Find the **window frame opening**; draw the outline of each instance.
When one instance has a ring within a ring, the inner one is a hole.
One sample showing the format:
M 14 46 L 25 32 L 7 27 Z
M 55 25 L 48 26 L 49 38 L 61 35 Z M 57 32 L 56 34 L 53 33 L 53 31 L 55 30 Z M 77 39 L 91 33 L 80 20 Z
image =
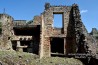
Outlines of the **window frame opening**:
M 53 28 L 63 28 L 64 27 L 64 23 L 63 12 L 53 12 Z

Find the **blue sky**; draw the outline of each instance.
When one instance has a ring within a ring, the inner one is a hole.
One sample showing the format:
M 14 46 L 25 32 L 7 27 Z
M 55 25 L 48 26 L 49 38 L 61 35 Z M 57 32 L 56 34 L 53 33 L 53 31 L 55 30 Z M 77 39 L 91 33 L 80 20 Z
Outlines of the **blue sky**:
M 66 6 L 71 5 L 74 3 L 77 3 L 78 4 L 80 9 L 81 15 L 82 20 L 88 31 L 89 32 L 90 32 L 92 28 L 96 27 L 98 30 L 98 0 L 0 0 L 0 13 L 3 13 L 5 7 L 5 12 L 13 17 L 14 17 L 15 20 L 20 19 L 25 20 L 29 20 L 34 19 L 32 18 L 36 15 L 40 15 L 44 10 L 44 5 L 47 1 L 48 2 L 52 5 L 68 5 Z

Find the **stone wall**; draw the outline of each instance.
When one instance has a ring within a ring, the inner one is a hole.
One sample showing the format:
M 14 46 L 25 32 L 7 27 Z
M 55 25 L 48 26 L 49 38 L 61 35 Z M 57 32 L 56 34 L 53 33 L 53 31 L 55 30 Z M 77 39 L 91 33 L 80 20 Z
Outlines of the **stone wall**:
M 98 30 L 96 28 L 92 28 L 92 31 L 90 33 L 91 37 L 93 38 L 96 43 L 96 51 L 98 55 Z M 93 48 L 93 50 L 94 50 L 94 49 Z
M 70 16 L 72 12 L 71 13 L 72 7 L 70 6 L 51 6 L 50 4 L 46 4 L 45 7 L 46 7 L 44 12 L 42 13 L 43 17 L 43 22 L 42 23 L 44 24 L 42 24 L 44 31 L 41 33 L 45 33 L 43 35 L 43 40 L 44 38 L 43 43 L 43 45 L 42 43 L 43 47 L 41 45 L 41 48 L 43 48 L 43 52 L 43 57 L 50 57 L 51 55 L 51 50 L 50 52 L 51 48 L 50 43 L 50 38 L 53 37 L 64 38 L 65 40 L 64 44 L 67 44 L 64 46 L 66 46 L 64 50 L 68 49 L 67 50 L 67 51 L 68 52 L 64 51 L 66 53 L 70 52 L 74 52 L 76 51 L 71 49 L 75 49 L 75 45 L 74 47 L 75 43 L 74 36 L 72 33 L 74 33 L 73 28 L 74 24 L 71 22 L 75 22 L 70 20 L 73 18 L 71 17 Z M 53 14 L 62 14 L 63 15 L 63 19 L 62 24 L 63 22 L 63 27 L 61 28 L 54 28 L 53 25 L 53 21 L 54 23 L 53 18 Z
M 98 47 L 96 47 L 98 40 L 94 38 L 97 38 L 98 37 L 97 32 L 98 34 L 98 31 L 94 30 L 89 34 L 88 33 L 83 23 L 82 22 L 80 13 L 79 8 L 77 4 L 73 4 L 72 6 L 64 6 L 62 5 L 58 6 L 50 5 L 50 3 L 46 3 L 45 5 L 45 9 L 43 13 L 39 16 L 35 16 L 34 19 L 27 22 L 26 20 L 15 20 L 10 16 L 6 14 L 0 14 L 0 21 L 2 24 L 2 34 L 0 36 L 0 49 L 3 50 L 12 50 L 12 45 L 11 41 L 16 40 L 20 41 L 20 37 L 23 38 L 21 39 L 27 38 L 27 39 L 33 37 L 31 34 L 31 36 L 15 36 L 13 29 L 14 26 L 20 25 L 21 28 L 23 24 L 24 27 L 28 26 L 29 27 L 30 25 L 33 26 L 35 25 L 40 27 L 40 31 L 37 31 L 41 34 L 35 35 L 34 34 L 36 42 L 33 47 L 33 48 L 35 47 L 40 49 L 36 49 L 39 51 L 40 57 L 40 58 L 45 57 L 50 57 L 51 55 L 51 38 L 62 38 L 64 41 L 64 54 L 67 55 L 69 53 L 75 53 L 79 52 L 80 53 L 79 51 L 81 51 L 81 53 L 83 53 L 87 51 L 91 51 L 91 52 L 93 55 L 96 54 L 96 48 Z M 54 18 L 54 14 L 62 14 L 63 17 L 62 21 L 63 25 L 62 28 L 57 28 L 53 27 Z M 86 47 L 84 46 L 89 47 L 87 50 L 83 47 Z M 34 30 L 36 29 L 34 28 L 33 28 Z M 40 37 L 40 41 L 39 39 Z M 37 46 L 36 44 L 37 42 Z
M 34 19 L 28 22 L 27 23 L 27 24 L 32 25 L 41 25 L 41 16 L 34 16 Z
M 81 18 L 80 18 L 81 16 L 80 16 L 79 7 L 77 5 L 74 4 L 73 7 L 74 9 L 73 10 L 75 11 L 73 13 L 74 14 L 74 19 L 75 19 L 75 34 L 76 34 L 76 44 L 78 44 L 80 46 L 79 48 L 82 53 L 88 53 L 91 54 L 92 56 L 95 56 L 96 55 L 96 44 L 98 43 L 96 42 L 95 38 L 92 37 L 90 34 L 88 34 L 87 30 L 82 22 Z M 83 44 L 83 47 L 80 46 L 81 45 Z M 83 37 L 84 36 L 84 38 Z M 82 47 L 80 48 L 80 47 Z M 83 50 L 83 49 L 85 49 Z
M 45 11 L 41 14 L 43 14 L 43 24 L 41 24 L 45 27 L 43 27 L 44 31 L 42 33 L 44 32 L 43 37 L 44 41 L 43 39 L 43 45 L 42 43 L 43 47 L 43 58 L 44 56 L 47 57 L 51 56 L 48 54 L 51 53 L 50 38 L 53 37 L 61 37 L 66 39 L 65 46 L 66 46 L 65 48 L 66 52 L 64 53 L 77 53 L 80 49 L 81 53 L 86 53 L 87 51 L 85 48 L 85 44 L 87 47 L 87 44 L 90 50 L 92 48 L 92 53 L 94 53 L 97 51 L 95 50 L 94 52 L 93 48 L 94 49 L 97 47 L 93 44 L 92 44 L 94 40 L 88 33 L 83 23 L 82 22 L 80 13 L 79 8 L 77 4 L 73 4 L 72 6 L 53 6 L 48 3 L 45 5 Z M 60 30 L 59 28 L 57 29 L 53 27 L 53 21 L 54 23 L 53 18 L 53 14 L 62 14 L 63 16 L 63 26 Z M 88 38 L 92 39 L 92 40 L 91 42 Z M 82 37 L 85 36 L 85 39 Z M 94 42 L 95 44 L 97 43 L 95 42 Z M 86 40 L 88 41 L 83 41 Z M 84 44 L 83 46 L 81 45 Z M 90 46 L 91 45 L 93 46 Z
M 0 41 L 2 41 L 0 43 L 1 43 L 0 47 L 1 46 L 0 48 L 4 50 L 11 50 L 12 48 L 11 39 L 10 41 L 12 34 L 12 30 L 13 26 L 12 28 L 13 24 L 13 18 L 10 16 L 6 14 L 0 14 L 1 18 L 0 21 L 1 19 L 2 27 L 2 33 Z

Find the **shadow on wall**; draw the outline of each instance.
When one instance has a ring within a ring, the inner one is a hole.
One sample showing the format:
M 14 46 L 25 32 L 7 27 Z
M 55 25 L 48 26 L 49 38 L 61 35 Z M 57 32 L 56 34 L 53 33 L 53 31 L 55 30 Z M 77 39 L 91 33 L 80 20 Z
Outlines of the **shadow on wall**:
M 69 53 L 75 53 L 76 51 L 76 44 L 75 37 L 76 39 L 75 34 L 75 23 L 73 17 L 73 13 L 71 9 L 69 17 L 69 21 L 67 29 L 66 44 L 66 51 L 67 55 Z

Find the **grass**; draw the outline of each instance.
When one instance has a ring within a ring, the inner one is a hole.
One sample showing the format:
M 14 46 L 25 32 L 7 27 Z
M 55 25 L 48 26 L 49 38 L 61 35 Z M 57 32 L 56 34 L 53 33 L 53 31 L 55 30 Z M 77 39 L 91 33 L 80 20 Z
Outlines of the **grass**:
M 52 57 L 39 59 L 39 56 L 31 53 L 20 52 L 10 51 L 0 51 L 0 62 L 4 65 L 15 65 L 19 64 L 23 65 L 21 64 L 26 65 L 83 65 L 82 62 L 76 59 L 72 58 L 66 58 L 56 57 Z

